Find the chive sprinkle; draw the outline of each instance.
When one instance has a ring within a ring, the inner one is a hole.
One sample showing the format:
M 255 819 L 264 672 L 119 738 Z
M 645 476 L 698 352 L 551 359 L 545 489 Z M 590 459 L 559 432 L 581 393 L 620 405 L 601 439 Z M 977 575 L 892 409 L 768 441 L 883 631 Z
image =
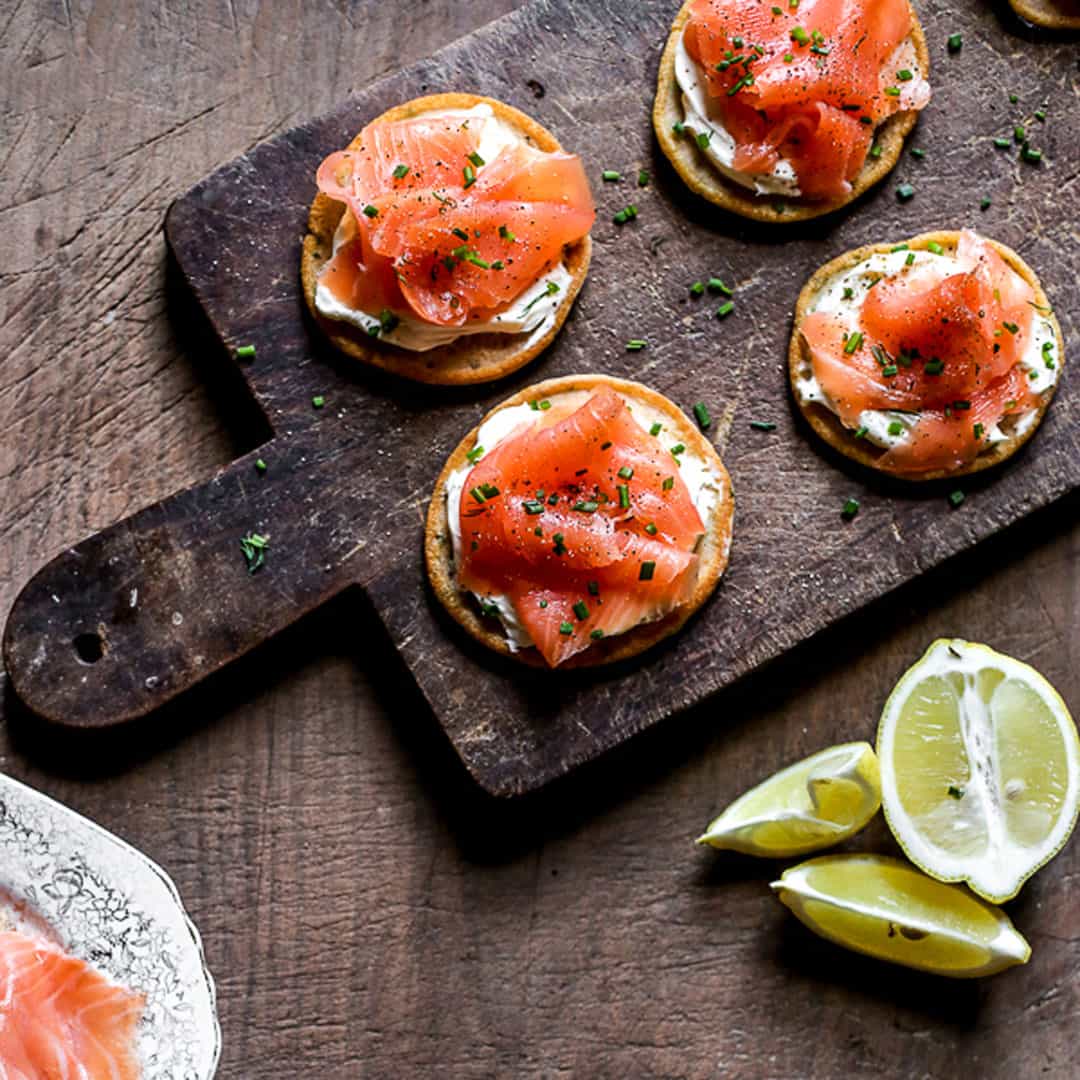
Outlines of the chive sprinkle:
M 599 596 L 599 582 L 594 580 L 587 583 L 587 588 L 590 595 L 595 596 Z
M 619 484 L 617 487 L 620 509 L 630 509 L 630 504 L 629 486 L 625 484 Z
M 912 71 L 908 69 L 901 69 L 896 72 L 896 76 L 899 81 L 911 81 L 914 77 Z
M 702 282 L 698 281 L 690 286 L 689 291 L 692 296 L 699 297 L 705 292 L 705 286 Z
M 1036 164 L 1040 162 L 1042 158 L 1042 151 L 1025 146 L 1021 152 L 1021 158 L 1026 162 Z
M 790 38 L 800 44 L 806 44 L 810 39 L 810 38 L 805 29 L 800 26 L 796 26 L 790 33 Z
M 646 170 L 642 169 L 638 171 L 637 183 L 639 187 L 644 187 L 648 185 L 650 181 L 649 173 Z
M 255 357 L 256 353 L 256 349 L 254 345 L 247 344 L 236 348 L 235 355 L 238 359 L 251 359 Z
M 981 439 L 984 431 L 984 425 L 981 423 L 975 423 L 973 426 L 973 431 L 975 439 L 977 440 Z
M 700 427 L 704 430 L 708 429 L 711 425 L 712 421 L 707 407 L 704 402 L 699 401 L 693 405 L 693 411 Z
M 910 200 L 914 195 L 915 191 L 912 185 L 908 183 L 903 183 L 897 186 L 896 193 L 898 200 L 905 202 Z
M 881 157 L 882 153 L 882 147 L 878 144 L 874 144 L 871 148 L 868 153 L 870 157 L 876 159 Z
M 469 235 L 467 231 L 456 227 L 451 230 L 453 235 L 464 241 L 468 241 Z
M 600 628 L 594 628 L 590 633 L 590 638 L 594 640 L 601 640 L 604 636 L 604 631 Z
M 695 138 L 700 149 L 704 150 L 708 147 L 710 140 L 710 133 L 704 132 L 706 133 L 698 133 Z
M 398 164 L 393 171 L 393 177 L 396 179 L 401 179 L 408 175 L 409 169 L 408 165 L 404 164 Z
M 499 226 L 499 235 L 501 239 L 511 242 L 515 240 L 515 235 L 505 224 Z
M 962 46 L 962 34 L 956 33 L 949 36 L 947 40 L 947 46 L 949 51 L 954 53 L 959 51 Z
M 679 443 L 671 447 L 670 451 L 672 455 L 677 456 L 685 452 L 685 444 Z
M 1015 125 L 1013 134 L 1015 142 L 1022 143 L 1026 140 L 1026 128 L 1022 125 Z
M 642 339 L 632 339 L 627 342 L 626 347 L 627 351 L 639 351 L 647 347 L 647 342 Z
M 734 303 L 729 300 L 723 304 L 717 309 L 716 314 L 717 318 L 725 318 L 734 310 Z
M 962 490 L 958 489 L 949 494 L 948 499 L 949 503 L 955 508 L 960 506 L 965 501 L 965 494 Z
M 580 501 L 575 503 L 572 509 L 576 512 L 589 513 L 595 513 L 599 508 L 599 503 L 595 501 Z
M 926 363 L 924 369 L 925 373 L 929 375 L 936 375 L 941 374 L 944 369 L 944 362 L 937 359 L 933 359 Z
M 841 512 L 842 516 L 849 521 L 854 518 L 858 512 L 860 504 L 858 500 L 854 498 L 848 498 L 845 502 Z
M 377 216 L 379 212 L 377 207 L 371 204 L 367 204 L 363 209 L 364 215 L 373 218 Z
M 845 287 L 843 290 L 843 300 L 849 300 L 854 298 L 854 289 L 851 287 Z
M 655 572 L 655 561 L 643 561 L 640 567 L 639 574 L 639 580 L 646 581 L 652 580 Z
M 533 516 L 542 514 L 544 511 L 543 503 L 535 500 L 528 500 L 523 503 L 523 507 L 526 513 Z
M 312 404 L 315 409 L 320 409 L 324 406 L 325 402 L 325 398 L 321 395 L 317 395 L 312 398 Z
M 604 170 L 602 173 L 602 179 L 605 181 L 620 181 L 622 178 L 620 173 L 615 170 Z
M 646 533 L 652 536 L 656 535 L 658 531 L 657 527 L 654 523 L 650 522 L 645 527 Z
M 573 625 L 567 621 L 563 621 L 560 625 L 559 630 L 560 634 L 566 636 L 572 635 L 574 630 Z
M 893 364 L 891 365 L 886 365 L 882 370 L 882 375 L 886 377 L 892 377 L 897 375 L 898 371 L 897 365 Z
M 662 429 L 662 424 L 656 421 L 650 428 L 650 435 L 654 436 L 654 437 L 658 435 Z
M 482 504 L 486 502 L 486 499 L 479 487 L 475 487 L 470 490 L 469 494 L 477 503 Z
M 628 480 L 632 478 L 634 474 L 633 468 L 629 466 L 624 466 L 619 469 L 617 474 L 620 478 Z
M 262 473 L 266 472 L 267 468 L 266 462 L 260 458 L 255 461 L 254 466 L 257 472 Z
M 956 785 L 948 785 L 947 792 L 948 796 L 958 800 L 964 797 L 964 790 Z
M 749 426 L 756 431 L 769 432 L 776 430 L 777 426 L 776 422 L 757 420 L 751 420 Z
M 712 292 L 718 292 L 730 297 L 733 295 L 733 290 L 726 285 L 721 279 L 713 277 L 708 280 L 707 287 Z
M 998 137 L 994 139 L 994 146 L 1001 149 L 1009 148 L 1012 144 L 1008 138 L 1002 137 Z
M 249 531 L 239 542 L 250 574 L 254 574 L 265 563 L 265 552 L 269 545 L 269 537 Z
M 891 421 L 888 426 L 888 434 L 891 436 L 897 436 L 903 433 L 904 425 L 899 421 Z
M 859 426 L 854 433 L 854 438 L 859 439 L 865 438 L 868 433 L 868 428 L 865 426 Z
M 926 150 L 917 147 L 910 150 L 911 156 L 917 159 L 923 159 L 926 155 Z
M 476 182 L 476 174 L 472 164 L 464 165 L 463 172 L 463 186 L 466 190 Z
M 927 250 L 936 255 L 943 255 L 943 246 L 934 241 L 929 241 L 927 244 Z
M 906 266 L 910 266 L 914 264 L 915 260 L 915 252 L 911 252 L 906 256 L 905 263 Z
M 467 155 L 469 161 L 477 168 L 482 167 L 485 163 L 484 159 L 475 151 Z
M 847 354 L 854 354 L 860 347 L 863 341 L 863 334 L 857 330 L 849 336 L 844 346 L 844 352 Z
M 584 601 L 578 601 L 573 606 L 573 610 L 579 621 L 585 621 L 589 615 L 588 607 Z
M 663 480 L 662 485 L 662 490 L 667 491 L 673 490 L 674 482 L 674 476 L 668 476 Z

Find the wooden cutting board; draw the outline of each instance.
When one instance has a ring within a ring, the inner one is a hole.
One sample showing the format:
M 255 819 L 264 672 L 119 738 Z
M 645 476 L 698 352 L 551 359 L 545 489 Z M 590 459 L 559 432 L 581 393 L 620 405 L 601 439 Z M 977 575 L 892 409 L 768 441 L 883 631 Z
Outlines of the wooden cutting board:
M 975 227 L 1017 249 L 1043 277 L 1074 357 L 1080 342 L 1074 313 L 1080 262 L 1073 225 L 1080 217 L 1074 134 L 1080 127 L 1073 46 L 1038 37 L 1023 39 L 980 0 L 966 0 L 955 11 L 924 10 L 935 96 L 909 144 L 927 151 L 921 160 L 906 154 L 890 180 L 844 213 L 798 226 L 770 228 L 727 216 L 687 193 L 654 144 L 649 115 L 659 55 L 677 4 L 537 1 L 416 65 L 367 87 L 330 114 L 288 132 L 212 174 L 172 206 L 165 226 L 172 252 L 223 343 L 221 363 L 232 364 L 235 347 L 253 343 L 257 355 L 240 369 L 275 436 L 209 482 L 174 496 L 84 541 L 45 567 L 23 588 L 5 630 L 4 660 L 16 692 L 38 714 L 58 724 L 96 728 L 141 717 L 350 586 L 363 590 L 468 769 L 489 792 L 507 796 L 536 788 L 740 678 L 830 624 L 1080 485 L 1079 411 L 1070 371 L 1034 443 L 1005 468 L 964 483 L 966 503 L 952 510 L 945 497 L 956 485 L 913 487 L 866 475 L 820 446 L 793 413 L 786 386 L 785 354 L 795 296 L 814 267 L 849 247 L 937 228 Z M 426 586 L 421 557 L 422 523 L 431 486 L 446 455 L 489 407 L 522 386 L 553 375 L 592 370 L 642 380 L 686 407 L 704 400 L 717 420 L 711 431 L 733 476 L 737 505 L 732 564 L 714 599 L 678 638 L 629 664 L 592 672 L 554 673 L 523 668 L 480 649 L 442 615 Z M 297 262 L 317 164 L 387 106 L 419 94 L 454 89 L 493 95 L 532 113 L 585 161 L 599 205 L 590 278 L 556 344 L 533 365 L 497 386 L 454 390 L 423 387 L 370 373 L 327 349 L 306 316 L 299 290 Z M 716 273 L 735 288 L 735 312 L 718 321 L 713 300 L 690 298 L 688 285 Z M 992 142 L 1025 122 L 1044 160 L 1033 167 Z M 271 537 L 264 568 L 249 575 L 238 541 L 251 530 Z M 640 209 L 634 223 L 616 227 L 611 215 L 631 201 Z M 852 495 L 862 503 L 854 522 L 841 520 L 841 505 Z M 915 186 L 914 199 L 898 203 L 894 187 L 903 180 Z M 602 169 L 618 169 L 626 180 L 602 184 Z M 641 353 L 625 351 L 631 336 L 650 343 Z M 947 52 L 946 37 L 962 33 L 961 51 Z M 750 428 L 754 419 L 776 422 L 774 433 Z M 641 167 L 652 177 L 644 189 L 635 184 Z M 1046 123 L 1032 117 L 1046 103 Z

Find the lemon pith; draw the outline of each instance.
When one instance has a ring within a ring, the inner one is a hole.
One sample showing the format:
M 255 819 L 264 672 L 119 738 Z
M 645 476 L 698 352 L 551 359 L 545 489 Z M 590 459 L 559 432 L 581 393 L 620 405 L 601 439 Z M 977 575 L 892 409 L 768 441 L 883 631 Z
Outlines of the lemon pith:
M 910 861 L 941 881 L 966 881 L 981 897 L 998 902 L 1014 897 L 1026 879 L 1060 850 L 1074 827 L 1080 807 L 1080 741 L 1065 703 L 1045 679 L 1029 666 L 984 646 L 956 639 L 940 639 L 903 675 L 883 709 L 877 741 L 885 819 Z
M 880 784 L 878 764 L 872 748 L 864 741 L 830 747 L 783 769 L 740 796 L 708 826 L 698 843 L 749 854 L 776 858 L 804 854 L 839 843 L 865 826 L 880 807 Z

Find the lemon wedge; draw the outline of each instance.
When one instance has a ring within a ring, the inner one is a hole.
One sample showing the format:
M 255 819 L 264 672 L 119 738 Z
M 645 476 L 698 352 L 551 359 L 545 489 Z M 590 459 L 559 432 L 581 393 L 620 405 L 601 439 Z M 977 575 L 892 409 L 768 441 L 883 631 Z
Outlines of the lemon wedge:
M 878 762 L 869 743 L 855 742 L 827 748 L 778 772 L 741 796 L 708 826 L 698 843 L 758 856 L 780 858 L 804 854 L 840 843 L 864 827 L 879 809 L 881 799 Z
M 962 887 L 938 882 L 898 859 L 878 855 L 844 854 L 817 857 L 789 869 L 770 887 L 802 923 L 817 934 L 841 946 L 881 959 L 950 977 L 967 978 L 989 975 L 1030 959 L 1030 947 L 1003 911 L 975 897 Z
M 944 639 L 934 642 L 921 659 L 904 674 L 885 705 L 877 736 L 884 811 L 894 836 L 913 863 L 940 881 L 964 881 L 979 895 L 996 903 L 1013 898 L 1029 877 L 1060 850 L 1075 826 L 1080 805 L 1080 740 L 1065 703 L 1044 677 L 1027 665 L 980 644 Z

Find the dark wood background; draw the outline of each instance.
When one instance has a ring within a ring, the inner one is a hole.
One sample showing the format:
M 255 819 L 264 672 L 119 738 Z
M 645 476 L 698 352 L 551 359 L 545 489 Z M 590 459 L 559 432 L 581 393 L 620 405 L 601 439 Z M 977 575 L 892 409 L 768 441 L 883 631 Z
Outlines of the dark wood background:
M 1038 665 L 1076 708 L 1080 698 L 1075 616 L 1080 595 L 1078 501 L 1071 497 L 815 640 L 747 684 L 535 797 L 507 807 L 480 796 L 416 696 L 370 611 L 348 595 L 145 725 L 102 739 L 79 740 L 44 731 L 4 694 L 0 766 L 136 843 L 171 872 L 202 932 L 218 986 L 225 1043 L 221 1077 L 263 1080 L 302 1076 L 793 1076 L 846 1074 L 1064 1076 L 1076 1074 L 1080 913 L 1070 890 L 1080 866 L 1075 843 L 1027 886 L 1011 912 L 1035 949 L 1030 965 L 983 984 L 951 984 L 845 955 L 809 936 L 767 893 L 776 866 L 695 851 L 689 838 L 747 782 L 831 741 L 870 736 L 887 689 L 933 636 L 956 633 L 982 639 Z M 359 3 L 7 3 L 0 12 L 0 223 L 4 231 L 0 285 L 0 620 L 28 574 L 86 534 L 213 473 L 266 435 L 223 374 L 181 283 L 167 271 L 160 227 L 168 203 L 216 165 L 332 105 L 351 89 L 516 6 L 508 0 Z M 891 849 L 879 820 L 857 846 Z

